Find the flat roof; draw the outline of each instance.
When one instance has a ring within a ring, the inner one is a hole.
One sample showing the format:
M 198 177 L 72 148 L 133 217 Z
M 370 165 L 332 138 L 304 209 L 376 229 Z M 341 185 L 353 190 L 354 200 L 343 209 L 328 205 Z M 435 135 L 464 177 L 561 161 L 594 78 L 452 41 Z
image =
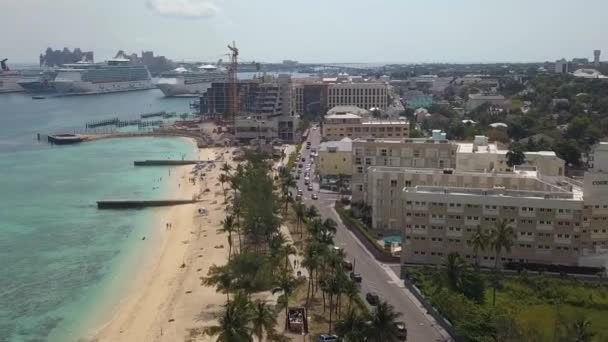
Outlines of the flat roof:
M 339 141 L 330 141 L 319 144 L 319 152 L 331 150 L 329 149 L 336 149 L 337 151 L 344 152 L 351 152 L 352 150 L 352 140 L 348 138 L 345 138 Z
M 342 114 L 330 114 L 325 116 L 325 119 L 360 119 L 362 118 L 358 115 L 350 113 L 346 113 Z
M 391 125 L 395 125 L 408 124 L 408 121 L 404 120 L 400 121 L 380 120 L 376 120 L 378 121 L 365 121 L 361 123 L 364 125 L 387 125 L 387 124 Z

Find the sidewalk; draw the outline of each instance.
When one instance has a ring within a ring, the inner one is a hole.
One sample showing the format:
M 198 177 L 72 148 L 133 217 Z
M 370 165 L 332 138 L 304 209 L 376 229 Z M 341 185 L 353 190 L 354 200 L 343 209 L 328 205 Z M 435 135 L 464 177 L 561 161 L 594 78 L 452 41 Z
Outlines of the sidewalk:
M 299 254 L 299 253 L 303 252 L 298 250 L 298 254 L 294 255 L 289 255 L 289 259 L 290 263 L 294 270 L 294 276 L 297 276 L 297 273 L 300 272 L 300 276 L 307 278 L 309 277 L 307 269 L 301 266 L 303 259 Z M 291 234 L 286 226 L 282 225 L 280 228 L 281 233 L 286 237 L 287 242 L 293 245 L 293 240 Z M 297 261 L 297 267 L 294 267 L 294 262 Z

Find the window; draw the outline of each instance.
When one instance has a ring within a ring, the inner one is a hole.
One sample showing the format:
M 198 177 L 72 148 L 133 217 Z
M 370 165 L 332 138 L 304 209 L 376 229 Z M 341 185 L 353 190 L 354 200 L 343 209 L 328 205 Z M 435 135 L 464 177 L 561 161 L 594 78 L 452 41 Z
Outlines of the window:
M 397 180 L 391 180 L 390 183 L 391 187 L 396 187 L 397 185 Z

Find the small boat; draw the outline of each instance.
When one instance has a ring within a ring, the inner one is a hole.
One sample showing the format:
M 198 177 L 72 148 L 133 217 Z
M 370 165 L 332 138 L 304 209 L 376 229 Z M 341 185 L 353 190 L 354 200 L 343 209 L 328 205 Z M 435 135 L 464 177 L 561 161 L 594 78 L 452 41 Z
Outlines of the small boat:
M 32 99 L 37 100 L 45 99 L 47 97 L 43 96 L 32 96 Z

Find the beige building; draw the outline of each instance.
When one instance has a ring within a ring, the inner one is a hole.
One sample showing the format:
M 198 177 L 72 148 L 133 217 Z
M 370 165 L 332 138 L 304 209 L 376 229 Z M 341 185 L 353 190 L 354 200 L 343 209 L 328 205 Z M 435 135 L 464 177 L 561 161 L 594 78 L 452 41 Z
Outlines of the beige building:
M 317 164 L 317 170 L 321 177 L 344 175 L 351 176 L 352 174 L 352 140 L 346 137 L 339 141 L 332 141 L 324 142 L 319 145 Z
M 564 178 L 552 184 L 541 178 L 535 172 L 521 171 L 505 174 L 455 172 L 449 175 L 434 176 L 432 184 L 408 185 L 408 179 L 415 177 L 413 173 L 404 171 L 403 179 L 393 176 L 396 190 L 402 187 L 404 205 L 402 215 L 404 221 L 402 263 L 441 264 L 449 252 L 459 252 L 466 260 L 475 261 L 471 237 L 476 227 L 480 226 L 489 234 L 499 220 L 506 220 L 516 234 L 511 253 L 504 254 L 499 262 L 507 261 L 603 267 L 608 266 L 608 171 L 608 143 L 602 143 L 596 147 L 593 157 L 594 165 L 585 175 L 583 184 Z M 492 266 L 495 262 L 493 252 L 480 252 L 481 265 Z
M 432 138 L 380 139 L 354 139 L 353 144 L 353 162 L 352 195 L 353 201 L 367 201 L 367 192 L 378 184 L 367 181 L 368 168 L 375 166 L 381 166 L 413 168 L 436 168 L 440 169 L 447 168 L 454 168 L 456 164 L 456 155 L 457 145 L 451 144 L 445 139 L 445 133 L 436 131 Z M 385 183 L 378 186 L 385 186 Z
M 382 110 L 386 110 L 388 106 L 388 84 L 379 82 L 375 83 L 367 82 L 346 82 L 342 83 L 328 83 L 328 107 L 331 108 L 336 106 L 351 105 L 366 109 L 377 108 Z
M 497 172 L 509 172 L 514 171 L 507 164 L 507 156 L 508 150 L 499 148 L 496 144 L 488 143 L 488 138 L 484 136 L 476 136 L 472 143 L 458 143 L 458 147 L 456 161 L 456 169 L 462 171 Z M 552 151 L 540 151 L 538 152 L 525 152 L 525 162 L 522 166 L 534 167 L 542 176 L 563 176 L 565 168 L 565 161 L 561 159 Z
M 383 138 L 401 138 L 409 136 L 409 123 L 405 119 L 401 120 L 364 120 L 358 115 L 350 113 L 341 113 L 339 114 L 330 114 L 325 116 L 322 126 L 322 138 L 326 140 L 339 140 L 345 137 L 353 139 L 366 137 Z

